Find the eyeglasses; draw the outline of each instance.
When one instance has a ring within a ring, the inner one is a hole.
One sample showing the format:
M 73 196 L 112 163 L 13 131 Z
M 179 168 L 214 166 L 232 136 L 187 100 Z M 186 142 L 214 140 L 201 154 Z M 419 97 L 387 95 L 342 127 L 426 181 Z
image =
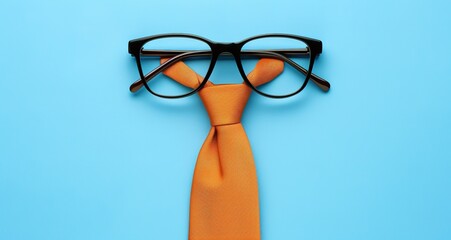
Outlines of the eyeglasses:
M 232 57 L 235 61 L 240 74 L 247 85 L 263 96 L 275 98 L 283 98 L 292 96 L 302 91 L 310 79 L 324 91 L 328 91 L 330 87 L 329 82 L 311 72 L 316 58 L 322 51 L 322 41 L 300 36 L 285 34 L 268 34 L 255 36 L 236 43 L 225 43 L 215 42 L 199 36 L 188 34 L 162 34 L 136 39 L 129 41 L 128 52 L 135 57 L 139 73 L 140 79 L 134 82 L 130 87 L 130 92 L 136 92 L 144 86 L 149 92 L 157 96 L 167 98 L 178 98 L 188 96 L 200 90 L 207 82 L 219 57 Z M 247 76 L 253 69 L 260 58 L 267 58 L 280 60 L 285 63 L 284 71 L 274 80 L 263 85 L 255 86 L 249 80 Z M 164 76 L 163 72 L 175 64 L 182 61 L 199 74 L 202 78 L 194 88 L 188 88 Z M 161 57 L 168 60 L 160 61 Z

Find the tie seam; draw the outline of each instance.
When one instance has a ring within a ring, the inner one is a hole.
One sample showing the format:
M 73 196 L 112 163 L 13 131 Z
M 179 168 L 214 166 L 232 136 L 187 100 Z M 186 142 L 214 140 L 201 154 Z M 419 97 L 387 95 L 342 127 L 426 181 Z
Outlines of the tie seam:
M 221 180 L 221 182 L 224 178 L 223 169 L 223 165 L 221 161 L 221 157 L 219 149 L 219 141 L 217 135 L 218 133 L 215 127 L 214 130 L 213 138 L 212 140 L 216 142 L 216 150 L 218 158 L 219 164 L 219 168 Z

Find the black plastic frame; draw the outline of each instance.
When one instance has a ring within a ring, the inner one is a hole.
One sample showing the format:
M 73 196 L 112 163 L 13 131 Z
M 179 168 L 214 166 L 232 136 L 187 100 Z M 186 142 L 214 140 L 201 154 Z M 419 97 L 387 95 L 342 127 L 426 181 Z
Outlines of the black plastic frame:
M 251 37 L 239 42 L 224 43 L 211 41 L 212 40 L 195 35 L 178 33 L 176 34 L 163 34 L 140 38 L 129 41 L 128 49 L 129 53 L 135 57 L 139 73 L 141 78 L 133 83 L 130 87 L 130 92 L 136 92 L 143 86 L 151 93 L 157 96 L 165 98 L 179 98 L 188 96 L 193 94 L 200 90 L 207 82 L 211 74 L 218 59 L 221 54 L 231 55 L 235 60 L 239 71 L 245 83 L 255 91 L 264 96 L 274 98 L 283 98 L 292 96 L 302 91 L 306 86 L 310 79 L 324 91 L 328 91 L 330 87 L 329 82 L 312 73 L 315 58 L 322 52 L 322 42 L 316 39 L 288 34 L 267 34 Z M 243 68 L 241 61 L 241 57 L 252 56 L 276 58 L 284 61 L 305 75 L 306 77 L 302 86 L 293 93 L 285 95 L 271 95 L 260 91 L 249 81 Z M 190 92 L 182 95 L 174 96 L 161 95 L 151 90 L 147 83 L 151 79 L 172 65 L 188 57 L 195 56 L 202 56 L 205 55 L 211 56 L 211 62 L 203 81 L 198 88 L 194 89 Z M 143 50 L 143 46 L 148 42 L 156 39 L 169 37 L 179 37 L 190 38 L 202 41 L 210 46 L 211 51 L 163 51 Z M 241 51 L 243 46 L 247 43 L 253 40 L 268 37 L 280 37 L 296 39 L 305 43 L 307 48 L 280 50 L 248 51 Z M 141 64 L 141 56 L 150 56 L 171 57 L 170 59 L 144 76 Z M 295 55 L 305 55 L 310 54 L 310 60 L 309 69 L 306 69 L 291 60 L 288 56 Z

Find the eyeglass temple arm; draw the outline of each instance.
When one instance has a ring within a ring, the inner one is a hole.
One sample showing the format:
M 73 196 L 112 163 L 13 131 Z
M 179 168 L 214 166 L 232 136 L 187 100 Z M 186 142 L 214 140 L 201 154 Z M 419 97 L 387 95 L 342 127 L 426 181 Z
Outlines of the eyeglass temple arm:
M 150 81 L 155 76 L 182 59 L 192 56 L 210 56 L 212 51 L 193 51 L 189 52 L 183 51 L 166 51 L 146 50 L 142 50 L 141 53 L 144 56 L 172 57 L 167 61 L 162 64 L 149 73 L 144 76 L 146 82 Z M 267 57 L 277 57 L 285 61 L 305 75 L 309 72 L 304 68 L 284 55 L 296 55 L 296 56 L 308 54 L 308 49 L 304 48 L 303 49 L 269 50 L 264 52 L 260 51 L 243 51 L 240 53 L 248 56 Z M 324 91 L 327 92 L 330 88 L 330 83 L 324 79 L 312 73 L 311 74 L 310 79 L 318 86 Z M 143 87 L 144 83 L 140 78 L 130 86 L 130 92 L 135 92 Z M 229 53 L 224 53 L 227 55 L 232 55 Z
M 204 51 L 200 50 L 150 50 L 143 49 L 140 51 L 141 56 L 150 57 L 167 57 L 165 58 L 176 56 L 184 53 L 191 52 L 198 52 L 197 56 L 211 56 L 211 51 L 209 50 Z M 270 52 L 280 54 L 287 56 L 296 56 L 309 55 L 310 53 L 308 48 L 294 48 L 290 49 L 268 49 L 255 51 L 251 51 L 247 50 L 241 51 L 241 54 L 253 54 L 261 52 Z M 227 52 L 222 53 L 227 56 L 232 56 L 232 53 Z
M 200 51 L 196 52 L 187 52 L 177 55 L 176 56 L 171 58 L 144 76 L 145 81 L 147 82 L 151 80 L 151 79 L 171 66 L 179 61 L 180 61 L 191 56 L 197 56 L 201 54 L 207 54 Z M 131 92 L 136 92 L 144 86 L 144 82 L 140 79 L 139 79 L 135 81 L 135 82 L 131 84 L 130 89 Z
M 282 54 L 274 52 L 249 52 L 245 54 L 247 54 L 256 56 L 261 57 L 266 57 L 264 56 L 271 57 L 275 57 L 280 58 L 305 75 L 309 74 L 308 73 L 308 70 L 298 64 L 289 58 L 286 57 L 285 54 Z M 327 92 L 330 88 L 330 83 L 324 79 L 312 73 L 310 75 L 310 79 L 319 87 L 324 91 Z M 298 54 L 290 52 L 289 54 L 291 54 L 299 56 L 299 52 Z

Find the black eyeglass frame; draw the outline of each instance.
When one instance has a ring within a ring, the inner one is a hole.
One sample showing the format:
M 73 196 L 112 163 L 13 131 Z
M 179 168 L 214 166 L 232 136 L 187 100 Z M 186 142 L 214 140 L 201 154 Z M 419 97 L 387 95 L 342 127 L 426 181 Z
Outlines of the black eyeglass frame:
M 128 48 L 129 53 L 135 57 L 139 73 L 141 78 L 133 83 L 130 87 L 130 91 L 136 92 L 143 86 L 151 93 L 157 96 L 165 98 L 179 98 L 186 97 L 195 93 L 204 87 L 212 73 L 217 60 L 222 53 L 231 54 L 234 58 L 240 73 L 245 83 L 255 91 L 264 96 L 272 98 L 284 98 L 292 96 L 302 91 L 306 86 L 310 79 L 324 91 L 329 91 L 330 85 L 327 81 L 312 73 L 314 62 L 316 58 L 322 51 L 322 42 L 316 39 L 290 34 L 266 34 L 254 36 L 238 42 L 225 43 L 212 41 L 206 38 L 191 34 L 175 33 L 177 34 L 163 34 L 150 36 L 136 39 L 129 41 Z M 267 57 L 280 59 L 289 64 L 306 76 L 303 85 L 297 90 L 292 93 L 284 95 L 274 95 L 268 94 L 257 89 L 248 79 L 241 63 L 241 57 L 246 55 L 262 57 Z M 147 82 L 160 73 L 174 64 L 188 57 L 197 56 L 202 56 L 204 55 L 211 55 L 211 62 L 206 74 L 201 84 L 195 89 L 188 93 L 176 96 L 171 96 L 159 94 L 155 92 L 148 86 Z M 171 37 L 180 37 L 196 39 L 209 45 L 212 51 L 149 51 L 143 50 L 144 45 L 150 41 L 162 38 L 168 38 Z M 296 49 L 276 50 L 242 51 L 242 47 L 247 43 L 255 39 L 273 37 L 290 38 L 304 42 L 308 48 Z M 141 55 L 148 56 L 173 57 L 144 76 L 141 64 Z M 301 55 L 310 54 L 309 68 L 305 69 L 286 56 L 295 55 Z

